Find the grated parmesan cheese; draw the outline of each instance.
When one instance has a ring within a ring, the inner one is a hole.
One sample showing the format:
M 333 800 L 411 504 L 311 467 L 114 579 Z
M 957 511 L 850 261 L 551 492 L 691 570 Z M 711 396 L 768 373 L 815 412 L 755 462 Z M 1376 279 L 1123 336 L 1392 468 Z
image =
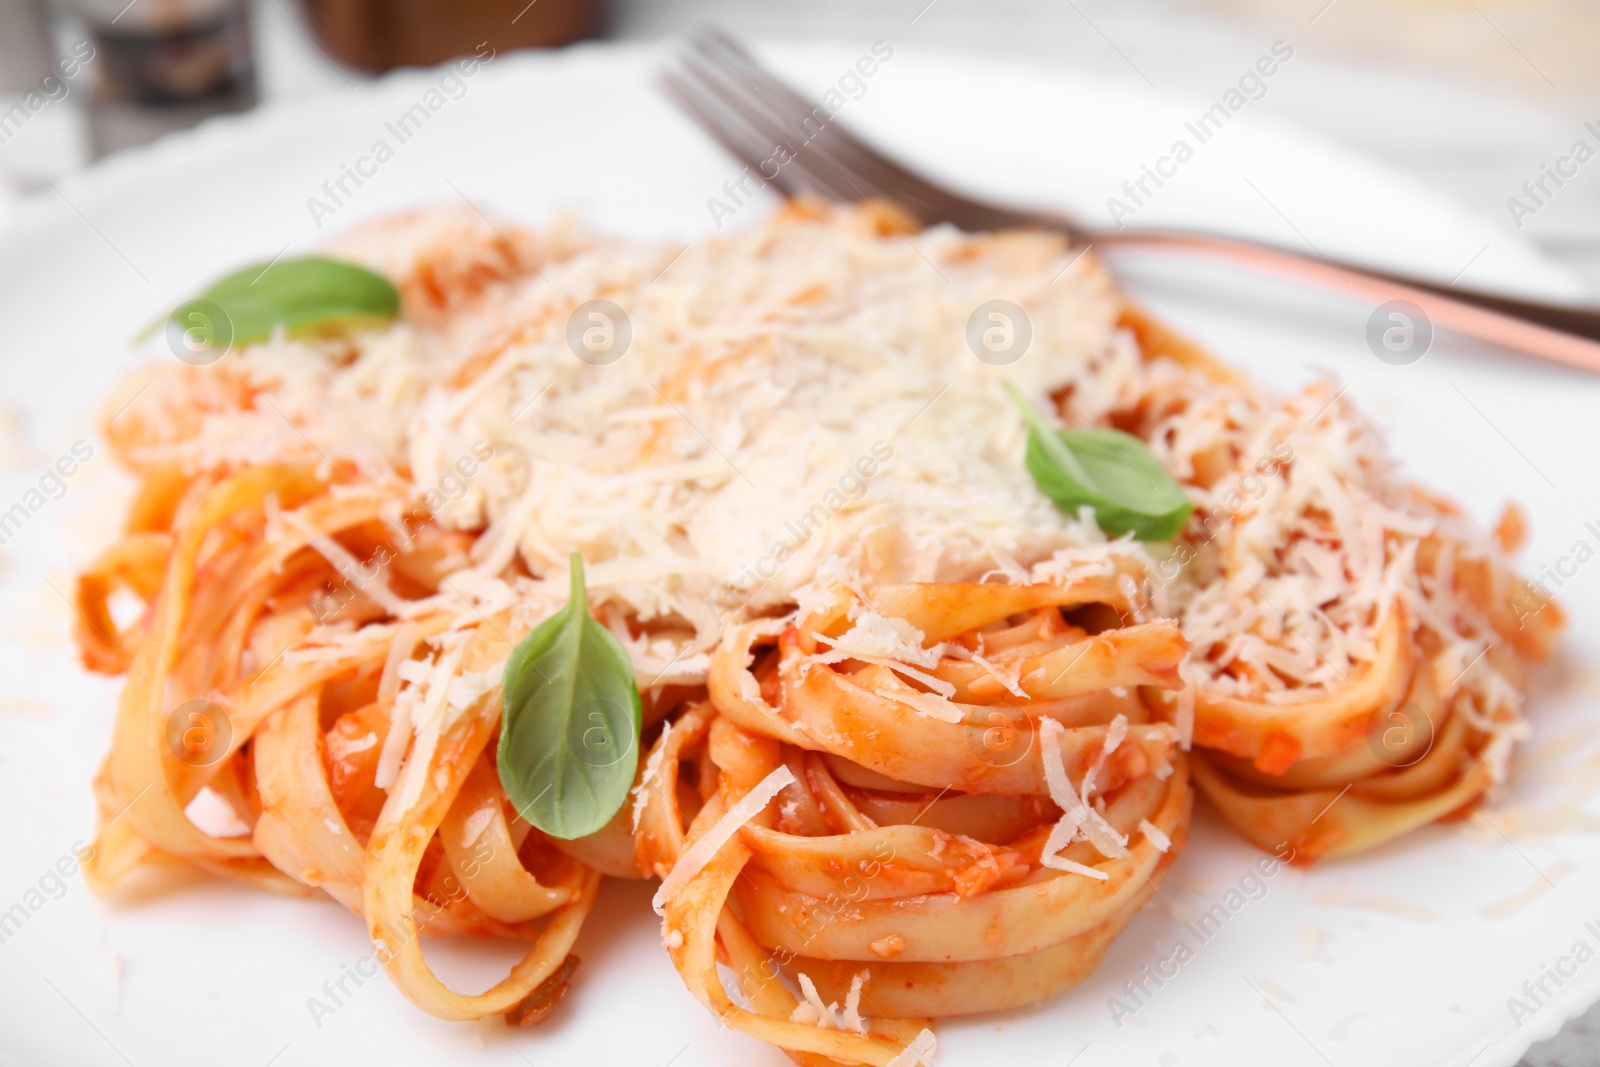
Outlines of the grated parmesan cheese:
M 1064 767 L 1060 738 L 1065 728 L 1056 720 L 1047 717 L 1040 720 L 1038 731 L 1047 784 L 1053 801 L 1062 809 L 1063 815 L 1051 832 L 1041 856 L 1040 864 L 1081 874 L 1089 873 L 1091 877 L 1108 878 L 1106 874 L 1061 858 L 1055 854 L 1065 848 L 1081 833 L 1106 858 L 1130 858 L 1125 839 L 1110 826 L 1101 814 L 1084 802 L 1073 787 Z
M 889 1061 L 888 1067 L 931 1067 L 937 1044 L 935 1036 L 931 1030 L 924 1028 L 903 1051 Z
M 399 810 L 410 808 L 419 799 L 426 780 L 428 766 L 445 726 L 460 712 L 447 701 L 449 690 L 464 651 L 463 634 L 448 631 L 432 640 L 440 650 L 433 665 L 410 660 L 403 664 L 398 672 L 405 681 L 397 697 L 393 714 L 398 722 L 408 720 L 416 738 L 411 753 L 399 771 L 396 784 Z
M 1025 430 L 999 385 L 1008 379 L 1038 398 L 1092 372 L 1115 346 L 1136 350 L 1116 324 L 1122 301 L 1105 270 L 1084 265 L 1057 285 L 1049 283 L 1077 254 L 1056 237 L 1030 235 L 1027 254 L 992 249 L 949 227 L 926 231 L 915 248 L 833 221 L 761 225 L 691 246 L 664 275 L 680 247 L 597 236 L 565 223 L 537 236 L 448 207 L 374 221 L 338 238 L 331 252 L 386 272 L 406 294 L 459 277 L 473 285 L 435 297 L 449 307 L 338 341 L 278 336 L 230 356 L 225 369 L 272 402 L 258 410 L 203 411 L 195 433 L 150 446 L 140 458 L 206 465 L 301 458 L 409 486 L 442 526 L 481 531 L 465 568 L 493 580 L 518 556 L 539 581 L 564 579 L 568 553 L 584 555 L 595 604 L 613 603 L 624 616 L 686 626 L 691 653 L 708 651 L 726 625 L 786 607 L 835 555 L 885 581 L 971 581 L 998 570 L 1016 581 L 1058 552 L 1105 542 L 1038 492 L 1024 466 Z M 983 363 L 959 342 L 968 316 L 999 287 L 1028 307 L 1034 339 L 1023 358 L 1003 368 Z M 627 312 L 633 339 L 618 365 L 597 368 L 575 359 L 565 340 L 569 309 L 602 294 Z M 537 252 L 538 269 L 493 257 L 509 235 Z M 485 593 L 460 571 L 446 577 L 465 595 Z M 673 682 L 703 683 L 702 659 Z M 411 506 L 383 517 L 399 535 Z
M 1106 738 L 1099 752 L 1085 774 L 1082 793 L 1085 798 L 1091 797 L 1094 793 L 1097 778 L 1109 757 L 1121 744 L 1128 732 L 1128 722 L 1125 715 L 1117 714 L 1109 725 Z
M 836 1002 L 824 1003 L 812 980 L 803 972 L 797 977 L 803 998 L 791 1013 L 791 1021 L 821 1028 L 841 1030 L 862 1034 L 869 1030 L 859 1011 L 862 988 L 868 972 L 862 971 L 853 976 L 843 1011 Z
M 411 605 L 391 591 L 380 567 L 374 567 L 370 577 L 363 574 L 364 565 L 347 549 L 331 537 L 315 528 L 295 511 L 279 511 L 278 516 L 281 523 L 299 533 L 310 547 L 327 560 L 351 589 L 365 594 L 393 616 L 400 617 L 407 613 Z
M 1169 851 L 1171 846 L 1171 839 L 1156 826 L 1147 819 L 1142 819 L 1139 825 L 1139 830 L 1158 852 L 1165 853 Z
M 663 914 L 665 905 L 675 893 L 696 876 L 745 823 L 761 812 L 782 789 L 796 780 L 787 766 L 780 766 L 767 776 L 735 804 L 711 827 L 683 852 L 653 897 L 652 904 L 657 914 Z
M 494 819 L 496 813 L 493 807 L 482 807 L 467 817 L 463 826 L 463 834 L 462 847 L 467 848 L 474 846 Z
M 667 749 L 667 744 L 673 724 L 668 721 L 663 723 L 662 731 L 656 744 L 646 760 L 644 770 L 637 785 L 631 791 L 633 800 L 631 828 L 634 833 L 638 831 L 645 804 L 645 790 L 658 779 Z
M 863 970 L 854 975 L 847 993 L 845 1005 L 840 1017 L 841 1021 L 841 1028 L 858 1033 L 866 1033 L 869 1027 L 859 1012 L 859 1007 L 864 984 L 869 976 L 869 971 Z

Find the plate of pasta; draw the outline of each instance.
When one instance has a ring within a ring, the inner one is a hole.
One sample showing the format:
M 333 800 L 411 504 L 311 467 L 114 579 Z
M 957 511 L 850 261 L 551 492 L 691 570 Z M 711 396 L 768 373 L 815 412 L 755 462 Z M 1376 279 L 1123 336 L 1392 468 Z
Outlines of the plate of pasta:
M 1600 996 L 1594 655 L 1594 381 L 1429 337 L 1417 359 L 1391 360 L 1366 340 L 1377 317 L 1245 278 L 1106 262 L 1055 234 L 922 228 L 895 205 L 781 201 L 751 186 L 655 95 L 661 49 L 588 48 L 550 57 L 479 55 L 336 99 L 212 125 L 84 175 L 0 236 L 0 304 L 23 338 L 10 361 L 3 595 L 11 621 L 0 805 L 15 833 L 0 901 L 0 1058 L 7 1062 L 389 1062 L 958 1065 L 996 1062 L 1508 1064 Z M 1119 87 L 914 53 L 879 43 L 771 50 L 773 61 L 909 156 L 1019 197 L 1094 205 L 1191 104 Z M 1341 253 L 1499 284 L 1567 296 L 1574 284 L 1526 247 L 1373 165 L 1269 123 L 1239 120 L 1147 216 L 1264 233 L 1275 223 L 1241 207 L 1240 169 L 1293 196 L 1282 210 Z M 993 151 L 962 152 L 977 126 L 934 122 L 936 100 L 964 101 Z

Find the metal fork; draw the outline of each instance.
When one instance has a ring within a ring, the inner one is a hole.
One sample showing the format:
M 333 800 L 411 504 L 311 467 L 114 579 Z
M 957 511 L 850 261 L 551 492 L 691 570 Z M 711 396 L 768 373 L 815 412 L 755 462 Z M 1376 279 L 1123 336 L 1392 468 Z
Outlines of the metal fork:
M 1486 293 L 1304 254 L 1289 249 L 1225 235 L 1163 230 L 1103 230 L 1086 226 L 1062 214 L 995 204 L 963 195 L 902 165 L 845 128 L 837 119 L 763 68 L 742 45 L 718 30 L 683 51 L 679 67 L 663 74 L 665 92 L 730 154 L 788 197 L 809 193 L 833 201 L 887 200 L 898 204 L 924 224 L 949 223 L 969 232 L 1025 227 L 1060 231 L 1075 245 L 1108 251 L 1171 254 L 1224 262 L 1376 304 L 1409 299 L 1437 326 L 1555 362 L 1600 373 L 1600 308 L 1548 303 Z

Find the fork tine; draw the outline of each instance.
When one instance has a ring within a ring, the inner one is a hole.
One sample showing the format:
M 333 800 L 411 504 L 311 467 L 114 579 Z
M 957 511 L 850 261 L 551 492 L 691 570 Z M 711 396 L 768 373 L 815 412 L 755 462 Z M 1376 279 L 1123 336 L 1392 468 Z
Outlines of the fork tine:
M 714 63 L 735 64 L 741 79 L 764 96 L 760 102 L 778 111 L 791 127 L 797 120 L 809 131 L 813 121 L 817 127 L 804 146 L 804 152 L 816 152 L 828 158 L 828 163 L 850 179 L 849 183 L 858 195 L 877 195 L 896 200 L 928 223 L 950 219 L 989 228 L 1020 222 L 1018 214 L 975 202 L 906 168 L 855 135 L 833 117 L 765 69 L 740 43 L 718 30 L 712 30 L 713 42 L 697 42 L 697 50 Z
M 836 160 L 820 136 L 829 117 L 820 108 L 798 117 L 792 109 L 775 107 L 769 98 L 775 94 L 769 75 L 759 70 L 750 72 L 755 81 L 731 66 L 728 60 L 703 42 L 696 42 L 693 52 L 682 60 L 685 70 L 720 107 L 736 114 L 741 126 L 761 139 L 768 163 L 780 144 L 790 156 L 778 169 L 780 177 L 787 174 L 795 179 L 788 184 L 796 184 L 834 200 L 848 202 L 877 197 L 904 201 L 900 192 L 893 187 L 885 188 L 869 176 Z M 746 144 L 739 157 L 748 164 L 752 145 Z M 719 138 L 726 135 L 726 129 L 712 130 Z M 813 116 L 822 116 L 820 124 Z
M 800 144 L 794 153 L 816 152 L 828 157 L 833 167 L 849 172 L 858 191 L 863 183 L 871 186 L 876 194 L 925 203 L 933 189 L 928 182 L 906 172 L 897 173 L 893 163 L 840 126 L 826 110 L 810 102 L 758 64 L 740 44 L 718 31 L 713 31 L 720 45 L 697 42 L 696 50 L 713 66 L 729 67 L 757 92 L 750 102 L 763 108 L 773 122 L 784 126 Z
M 758 149 L 759 135 L 751 131 L 724 107 L 720 99 L 703 91 L 701 87 L 670 70 L 662 75 L 662 83 L 667 95 L 717 141 L 720 146 L 738 161 L 778 188 L 784 195 L 794 197 L 807 190 L 793 180 L 793 176 L 780 169 L 777 175 L 769 178 L 761 166 L 767 157 Z
M 731 54 L 740 74 L 767 98 L 769 105 L 781 110 L 790 123 L 819 117 L 817 138 L 826 137 L 837 145 L 841 158 L 849 158 L 865 174 L 872 168 L 880 168 L 899 179 L 898 184 L 909 190 L 914 189 L 920 192 L 946 192 L 920 176 L 903 168 L 842 126 L 832 121 L 832 115 L 800 94 L 761 65 L 742 45 L 719 30 L 712 32 L 724 51 Z
M 852 188 L 848 176 L 839 167 L 815 166 L 805 158 L 807 135 L 759 103 L 732 81 L 725 67 L 704 64 L 695 59 L 685 61 L 687 73 L 700 79 L 705 89 L 746 129 L 759 139 L 763 163 L 771 162 L 781 146 L 791 157 L 776 169 L 780 178 L 787 173 L 800 184 L 831 199 L 849 201 L 862 197 L 859 187 Z M 767 170 L 758 166 L 762 177 L 767 178 Z
M 747 165 L 756 168 L 763 179 L 771 180 L 787 191 L 797 188 L 812 191 L 828 199 L 852 201 L 863 195 L 856 189 L 852 189 L 846 175 L 837 167 L 813 165 L 792 147 L 805 139 L 768 109 L 758 106 L 742 84 L 735 84 L 732 73 L 722 64 L 706 65 L 696 56 L 684 60 L 684 73 L 697 82 L 702 95 L 711 97 L 722 114 L 719 124 L 721 136 L 733 136 L 740 140 L 742 148 L 738 155 Z M 774 178 L 767 167 L 778 160 Z M 779 158 L 780 147 L 788 154 L 787 159 Z
M 763 112 L 748 106 L 742 94 L 730 97 L 719 95 L 719 85 L 699 85 L 702 115 L 709 112 L 713 135 L 726 145 L 732 143 L 734 154 L 763 181 L 771 182 L 788 195 L 809 192 L 831 200 L 852 200 L 856 196 L 832 169 L 796 164 L 791 145 L 795 138 Z M 691 73 L 707 77 L 704 71 Z
M 846 129 L 831 113 L 814 104 L 763 67 L 739 41 L 714 28 L 709 35 L 690 41 L 679 58 L 679 69 L 667 82 L 670 95 L 732 155 L 790 196 L 805 190 L 842 203 L 877 198 L 898 203 L 925 224 L 949 222 L 970 231 L 1039 225 L 1039 216 L 984 203 L 955 192 L 894 161 Z M 770 162 L 780 145 L 787 149 L 789 156 L 770 178 L 761 164 Z

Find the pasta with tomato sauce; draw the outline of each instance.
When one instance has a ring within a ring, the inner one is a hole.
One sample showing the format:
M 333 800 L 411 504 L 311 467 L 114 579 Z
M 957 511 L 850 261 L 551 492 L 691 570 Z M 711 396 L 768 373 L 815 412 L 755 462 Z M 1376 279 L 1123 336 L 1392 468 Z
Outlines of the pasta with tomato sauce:
M 1499 782 L 1522 725 L 1527 668 L 1551 652 L 1562 617 L 1510 570 L 1522 523 L 1511 511 L 1492 536 L 1404 477 L 1343 394 L 1320 383 L 1284 400 L 1258 389 L 1131 306 L 1096 259 L 1045 233 L 919 232 L 887 205 L 846 209 L 796 202 L 750 230 L 680 248 L 595 235 L 566 218 L 533 232 L 444 207 L 370 221 L 333 242 L 326 254 L 387 277 L 401 298 L 398 319 L 241 345 L 213 364 L 148 371 L 113 400 L 105 436 L 136 482 L 121 535 L 78 578 L 78 642 L 87 667 L 125 677 L 108 756 L 95 783 L 102 822 L 87 875 L 103 894 L 149 863 L 173 858 L 273 893 L 330 897 L 363 919 L 389 978 L 420 1008 L 443 1019 L 539 1023 L 583 977 L 573 950 L 604 878 L 657 878 L 662 940 L 689 991 L 727 1024 L 812 1065 L 931 1063 L 935 1019 L 1038 1002 L 1083 981 L 1181 854 L 1198 788 L 1250 841 L 1305 861 L 1357 852 L 1463 810 Z M 632 792 L 600 831 L 568 840 L 540 830 L 510 798 L 499 757 L 505 664 L 529 633 L 562 610 L 573 553 L 584 561 L 588 611 L 625 652 L 641 702 Z M 1103 532 L 1092 512 L 1058 509 L 1034 482 L 1007 382 L 1065 426 L 1135 435 L 1196 509 L 1175 539 L 1148 543 Z M 445 935 L 524 941 L 524 958 L 487 991 L 461 994 L 432 972 L 419 941 Z M 976 358 L 965 339 L 973 309 L 999 299 L 1026 309 L 1032 344 L 1007 364 Z M 245 832 L 205 830 L 193 815 L 202 793 L 226 807 Z M 582 331 L 606 315 L 601 351 Z

